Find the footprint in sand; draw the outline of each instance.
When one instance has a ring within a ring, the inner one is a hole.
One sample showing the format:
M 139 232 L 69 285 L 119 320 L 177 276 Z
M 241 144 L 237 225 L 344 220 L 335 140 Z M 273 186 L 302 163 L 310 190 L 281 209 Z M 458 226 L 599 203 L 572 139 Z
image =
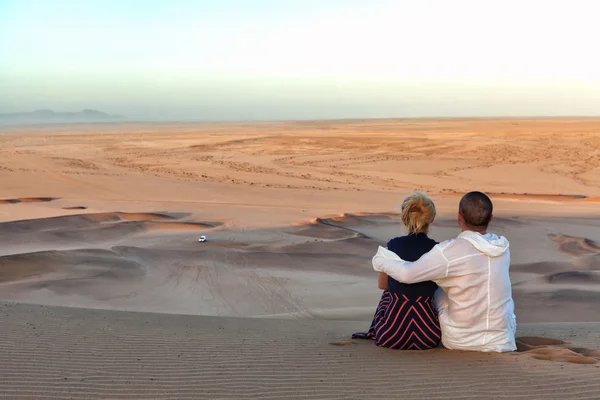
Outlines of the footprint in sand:
M 553 361 L 565 361 L 570 363 L 579 364 L 595 364 L 599 361 L 595 358 L 587 357 L 568 349 L 553 349 L 541 348 L 539 349 L 534 349 L 529 351 L 533 358 L 540 360 Z
M 341 341 L 339 342 L 332 342 L 328 343 L 331 345 L 338 346 L 351 346 L 356 344 L 356 343 L 349 341 Z
M 516 337 L 517 348 L 517 352 L 521 352 L 530 350 L 540 346 L 551 346 L 562 345 L 566 343 L 564 341 L 550 338 L 538 337 Z
M 596 364 L 600 359 L 600 351 L 583 348 L 573 348 L 565 347 L 566 343 L 561 340 L 539 337 L 516 337 L 517 348 L 517 352 L 530 355 L 533 359 L 549 361 L 562 361 L 577 364 Z

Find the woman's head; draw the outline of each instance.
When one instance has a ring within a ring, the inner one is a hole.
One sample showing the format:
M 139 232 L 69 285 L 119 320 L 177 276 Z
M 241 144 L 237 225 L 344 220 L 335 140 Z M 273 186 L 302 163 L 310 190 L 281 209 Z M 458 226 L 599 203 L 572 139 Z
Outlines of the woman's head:
M 436 211 L 434 203 L 426 194 L 416 191 L 405 198 L 401 206 L 401 218 L 410 233 L 427 232 L 430 224 L 434 221 L 436 215 Z

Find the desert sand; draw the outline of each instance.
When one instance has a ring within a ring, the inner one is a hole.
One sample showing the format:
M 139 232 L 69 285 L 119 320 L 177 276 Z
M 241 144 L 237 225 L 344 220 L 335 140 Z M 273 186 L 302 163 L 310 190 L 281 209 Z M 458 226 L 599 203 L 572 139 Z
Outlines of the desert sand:
M 600 388 L 600 164 L 600 119 L 494 119 L 374 120 L 241 123 L 113 124 L 0 127 L 0 321 L 3 333 L 0 348 L 0 398 L 424 398 L 599 398 Z M 473 354 L 437 349 L 425 352 L 394 352 L 349 339 L 350 333 L 366 329 L 380 295 L 370 261 L 378 245 L 403 232 L 395 207 L 414 188 L 428 192 L 437 204 L 438 215 L 430 234 L 438 241 L 457 236 L 456 209 L 461 194 L 472 189 L 488 192 L 494 200 L 496 217 L 490 230 L 506 236 L 511 242 L 511 269 L 521 351 L 513 354 Z

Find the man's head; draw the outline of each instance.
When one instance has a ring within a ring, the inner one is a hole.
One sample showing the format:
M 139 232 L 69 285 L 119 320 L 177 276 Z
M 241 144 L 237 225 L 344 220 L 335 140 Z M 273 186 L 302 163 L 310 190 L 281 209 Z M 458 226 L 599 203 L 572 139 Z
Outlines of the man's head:
M 488 226 L 492 219 L 493 215 L 493 206 L 492 202 L 488 196 L 481 192 L 469 192 L 462 197 L 459 206 L 458 221 L 463 231 L 468 230 L 484 233 L 487 231 Z

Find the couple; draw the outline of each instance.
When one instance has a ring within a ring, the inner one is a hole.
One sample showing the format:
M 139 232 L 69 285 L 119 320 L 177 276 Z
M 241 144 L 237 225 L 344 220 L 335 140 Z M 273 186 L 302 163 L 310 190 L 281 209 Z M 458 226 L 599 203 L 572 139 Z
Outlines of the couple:
M 508 240 L 486 231 L 492 219 L 493 206 L 489 197 L 480 192 L 469 192 L 460 200 L 458 220 L 462 233 L 455 239 L 437 243 L 426 235 L 436 213 L 434 204 L 424 193 L 416 192 L 406 198 L 402 204 L 401 218 L 410 233 L 406 236 L 395 238 L 389 241 L 386 249 L 380 247 L 373 259 L 373 268 L 379 272 L 379 286 L 384 291 L 369 331 L 365 333 L 355 333 L 352 338 L 373 339 L 378 346 L 395 349 L 422 350 L 437 347 L 440 342 L 448 349 L 490 352 L 516 351 L 515 338 L 516 324 L 509 274 L 510 256 Z

